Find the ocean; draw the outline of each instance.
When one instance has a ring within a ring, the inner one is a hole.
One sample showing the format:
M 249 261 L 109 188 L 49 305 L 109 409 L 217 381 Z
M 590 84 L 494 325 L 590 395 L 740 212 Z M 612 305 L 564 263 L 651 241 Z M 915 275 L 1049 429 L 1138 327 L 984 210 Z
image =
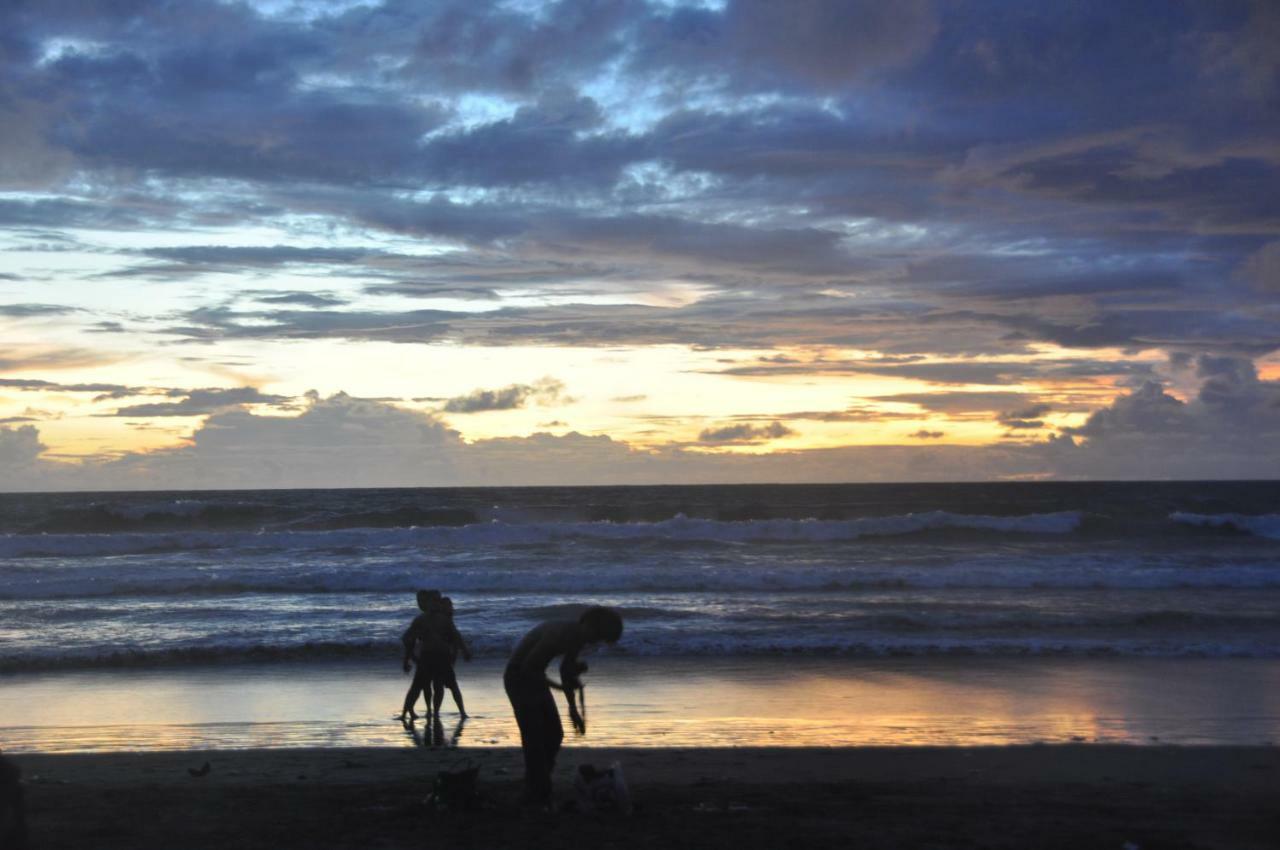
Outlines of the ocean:
M 0 495 L 0 673 L 235 664 L 304 663 L 396 658 L 399 634 L 415 613 L 413 593 L 435 587 L 455 599 L 458 626 L 481 658 L 500 659 L 531 624 L 600 603 L 622 609 L 627 633 L 611 654 L 655 658 L 848 657 L 1280 657 L 1280 484 L 1264 482 L 1166 483 L 1161 482 L 256 491 Z

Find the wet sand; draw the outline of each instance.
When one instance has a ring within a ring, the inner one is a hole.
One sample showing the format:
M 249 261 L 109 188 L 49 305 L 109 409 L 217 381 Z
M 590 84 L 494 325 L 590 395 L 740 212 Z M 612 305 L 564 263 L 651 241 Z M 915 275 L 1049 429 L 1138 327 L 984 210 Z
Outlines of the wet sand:
M 517 805 L 520 771 L 519 752 L 511 749 L 300 749 L 15 756 L 25 775 L 32 848 L 180 848 L 663 847 L 691 848 L 886 847 L 1115 848 L 1272 848 L 1280 846 L 1280 749 L 1273 747 L 1193 747 L 1082 745 L 959 748 L 845 748 L 589 749 L 569 740 L 556 773 L 558 801 L 571 800 L 570 773 L 577 764 L 621 762 L 639 809 L 632 817 L 562 813 L 552 816 L 523 814 Z M 432 814 L 423 803 L 434 774 L 464 756 L 480 766 L 482 801 L 476 811 Z M 208 775 L 189 775 L 208 761 Z
M 587 692 L 592 745 L 624 747 L 857 746 L 968 746 L 1049 743 L 1259 745 L 1280 742 L 1280 659 L 982 658 L 900 659 L 716 658 L 654 659 L 612 656 L 593 658 Z M 413 747 L 421 742 L 393 722 L 408 681 L 392 657 L 385 663 L 366 661 L 76 671 L 0 676 L 0 748 L 9 753 L 335 747 Z M 471 719 L 459 730 L 451 699 L 445 702 L 445 742 L 467 749 L 516 746 L 516 731 L 501 684 L 501 661 L 489 659 L 458 667 Z

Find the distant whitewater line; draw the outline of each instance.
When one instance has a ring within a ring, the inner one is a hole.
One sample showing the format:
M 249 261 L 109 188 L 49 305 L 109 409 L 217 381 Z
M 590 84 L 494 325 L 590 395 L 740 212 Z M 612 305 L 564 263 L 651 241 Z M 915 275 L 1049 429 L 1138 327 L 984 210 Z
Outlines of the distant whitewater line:
M 111 555 L 225 548 L 277 549 L 433 545 L 533 545 L 575 538 L 602 541 L 656 540 L 731 543 L 760 542 L 812 542 L 854 540 L 865 537 L 896 536 L 951 529 L 1017 534 L 1066 534 L 1078 529 L 1082 516 L 1078 511 L 1005 517 L 935 512 L 844 520 L 784 519 L 724 521 L 678 517 L 657 522 L 534 522 L 514 524 L 500 521 L 454 526 L 386 528 L 351 528 L 327 531 L 195 531 L 167 533 L 10 534 L 0 538 L 0 557 Z
M 1105 657 L 1262 658 L 1277 657 L 1276 643 L 1264 641 L 1185 641 L 1172 637 L 1133 638 L 1119 641 L 1093 637 L 1000 638 L 866 637 L 779 641 L 766 638 L 734 639 L 709 634 L 673 642 L 632 642 L 617 654 L 647 657 L 743 657 L 789 655 L 812 657 L 882 658 L 889 657 Z M 0 674 L 62 670 L 145 668 L 194 664 L 261 664 L 291 661 L 330 661 L 348 659 L 379 659 L 387 662 L 390 678 L 397 666 L 399 644 L 392 641 L 341 644 L 308 642 L 290 646 L 253 645 L 110 651 L 53 655 L 0 656 Z M 476 646 L 476 657 L 504 657 L 511 647 L 505 642 L 498 646 Z M 463 665 L 458 671 L 465 677 L 468 668 Z
M 1141 558 L 1112 557 L 1101 563 L 1095 558 L 1062 556 L 1040 567 L 1015 560 L 970 559 L 943 566 L 915 564 L 832 564 L 776 566 L 769 561 L 756 565 L 729 564 L 691 569 L 656 556 L 648 563 L 602 569 L 595 559 L 527 567 L 483 564 L 428 565 L 404 559 L 358 569 L 324 560 L 315 563 L 179 564 L 160 566 L 150 562 L 88 563 L 78 569 L 72 561 L 56 570 L 42 571 L 38 565 L 0 567 L 0 600 L 178 596 L 196 597 L 250 594 L 293 595 L 374 593 L 410 596 L 418 588 L 437 584 L 455 593 L 558 593 L 570 597 L 616 593 L 834 593 L 923 590 L 1039 590 L 1280 589 L 1280 566 L 1271 563 L 1187 564 L 1150 564 Z
M 1210 515 L 1182 512 L 1175 512 L 1169 516 L 1174 522 L 1197 527 L 1208 528 L 1229 529 L 1273 540 L 1280 540 L 1280 514 L 1252 515 L 1245 515 L 1237 513 L 1215 514 Z
M 335 530 L 218 531 L 6 534 L 0 536 L 0 558 L 84 557 L 227 549 L 270 550 L 361 550 L 391 546 L 407 547 L 454 546 L 528 546 L 574 540 L 609 542 L 664 541 L 674 543 L 819 543 L 946 532 L 984 532 L 994 535 L 1064 535 L 1082 530 L 1087 519 L 1079 510 L 1011 517 L 934 512 L 843 520 L 789 519 L 726 521 L 678 517 L 657 522 L 543 522 L 511 523 L 496 521 L 455 526 L 380 528 L 347 528 Z M 1193 529 L 1228 531 L 1280 541 L 1280 515 L 1198 514 L 1177 512 L 1167 518 L 1173 525 Z

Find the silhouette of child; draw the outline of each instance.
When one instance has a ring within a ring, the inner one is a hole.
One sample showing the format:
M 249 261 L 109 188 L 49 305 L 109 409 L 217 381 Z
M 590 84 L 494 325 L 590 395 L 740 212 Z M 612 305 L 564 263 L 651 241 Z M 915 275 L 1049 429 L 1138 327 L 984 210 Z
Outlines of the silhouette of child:
M 430 686 L 429 671 L 424 669 L 422 657 L 425 646 L 424 638 L 430 631 L 430 620 L 441 599 L 439 590 L 419 590 L 416 595 L 416 600 L 421 613 L 417 615 L 401 637 L 403 648 L 402 668 L 406 674 L 412 671 L 414 675 L 405 697 L 399 718 L 401 722 L 416 720 L 418 716 L 414 710 L 418 695 Z M 428 714 L 430 711 L 430 693 L 428 689 Z
M 454 623 L 454 607 L 452 599 L 448 597 L 442 597 L 440 604 L 438 625 L 442 636 L 450 648 L 449 663 L 440 683 L 447 686 L 451 693 L 460 716 L 464 719 L 469 716 L 465 710 L 462 696 L 454 668 L 459 654 L 468 662 L 473 658 L 470 648 Z M 438 713 L 438 709 L 443 700 L 443 692 L 432 695 Z

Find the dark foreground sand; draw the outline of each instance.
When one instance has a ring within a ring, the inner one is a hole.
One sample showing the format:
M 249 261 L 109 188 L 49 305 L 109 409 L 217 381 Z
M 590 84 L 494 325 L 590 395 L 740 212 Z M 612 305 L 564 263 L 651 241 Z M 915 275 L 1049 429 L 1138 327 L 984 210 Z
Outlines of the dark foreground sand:
M 700 850 L 809 847 L 1054 848 L 1280 848 L 1280 749 L 1269 747 L 1152 747 L 1057 745 L 984 748 L 678 749 L 619 750 L 566 748 L 556 782 L 559 800 L 572 798 L 568 772 L 577 764 L 622 761 L 639 811 L 630 818 L 583 814 L 523 815 L 516 804 L 520 766 L 518 750 L 376 749 L 271 750 L 16 756 L 25 776 L 32 848 L 433 848 L 686 847 Z M 481 765 L 483 806 L 473 812 L 431 814 L 422 803 L 436 770 L 468 757 Z M 207 777 L 188 775 L 206 761 L 212 764 Z

